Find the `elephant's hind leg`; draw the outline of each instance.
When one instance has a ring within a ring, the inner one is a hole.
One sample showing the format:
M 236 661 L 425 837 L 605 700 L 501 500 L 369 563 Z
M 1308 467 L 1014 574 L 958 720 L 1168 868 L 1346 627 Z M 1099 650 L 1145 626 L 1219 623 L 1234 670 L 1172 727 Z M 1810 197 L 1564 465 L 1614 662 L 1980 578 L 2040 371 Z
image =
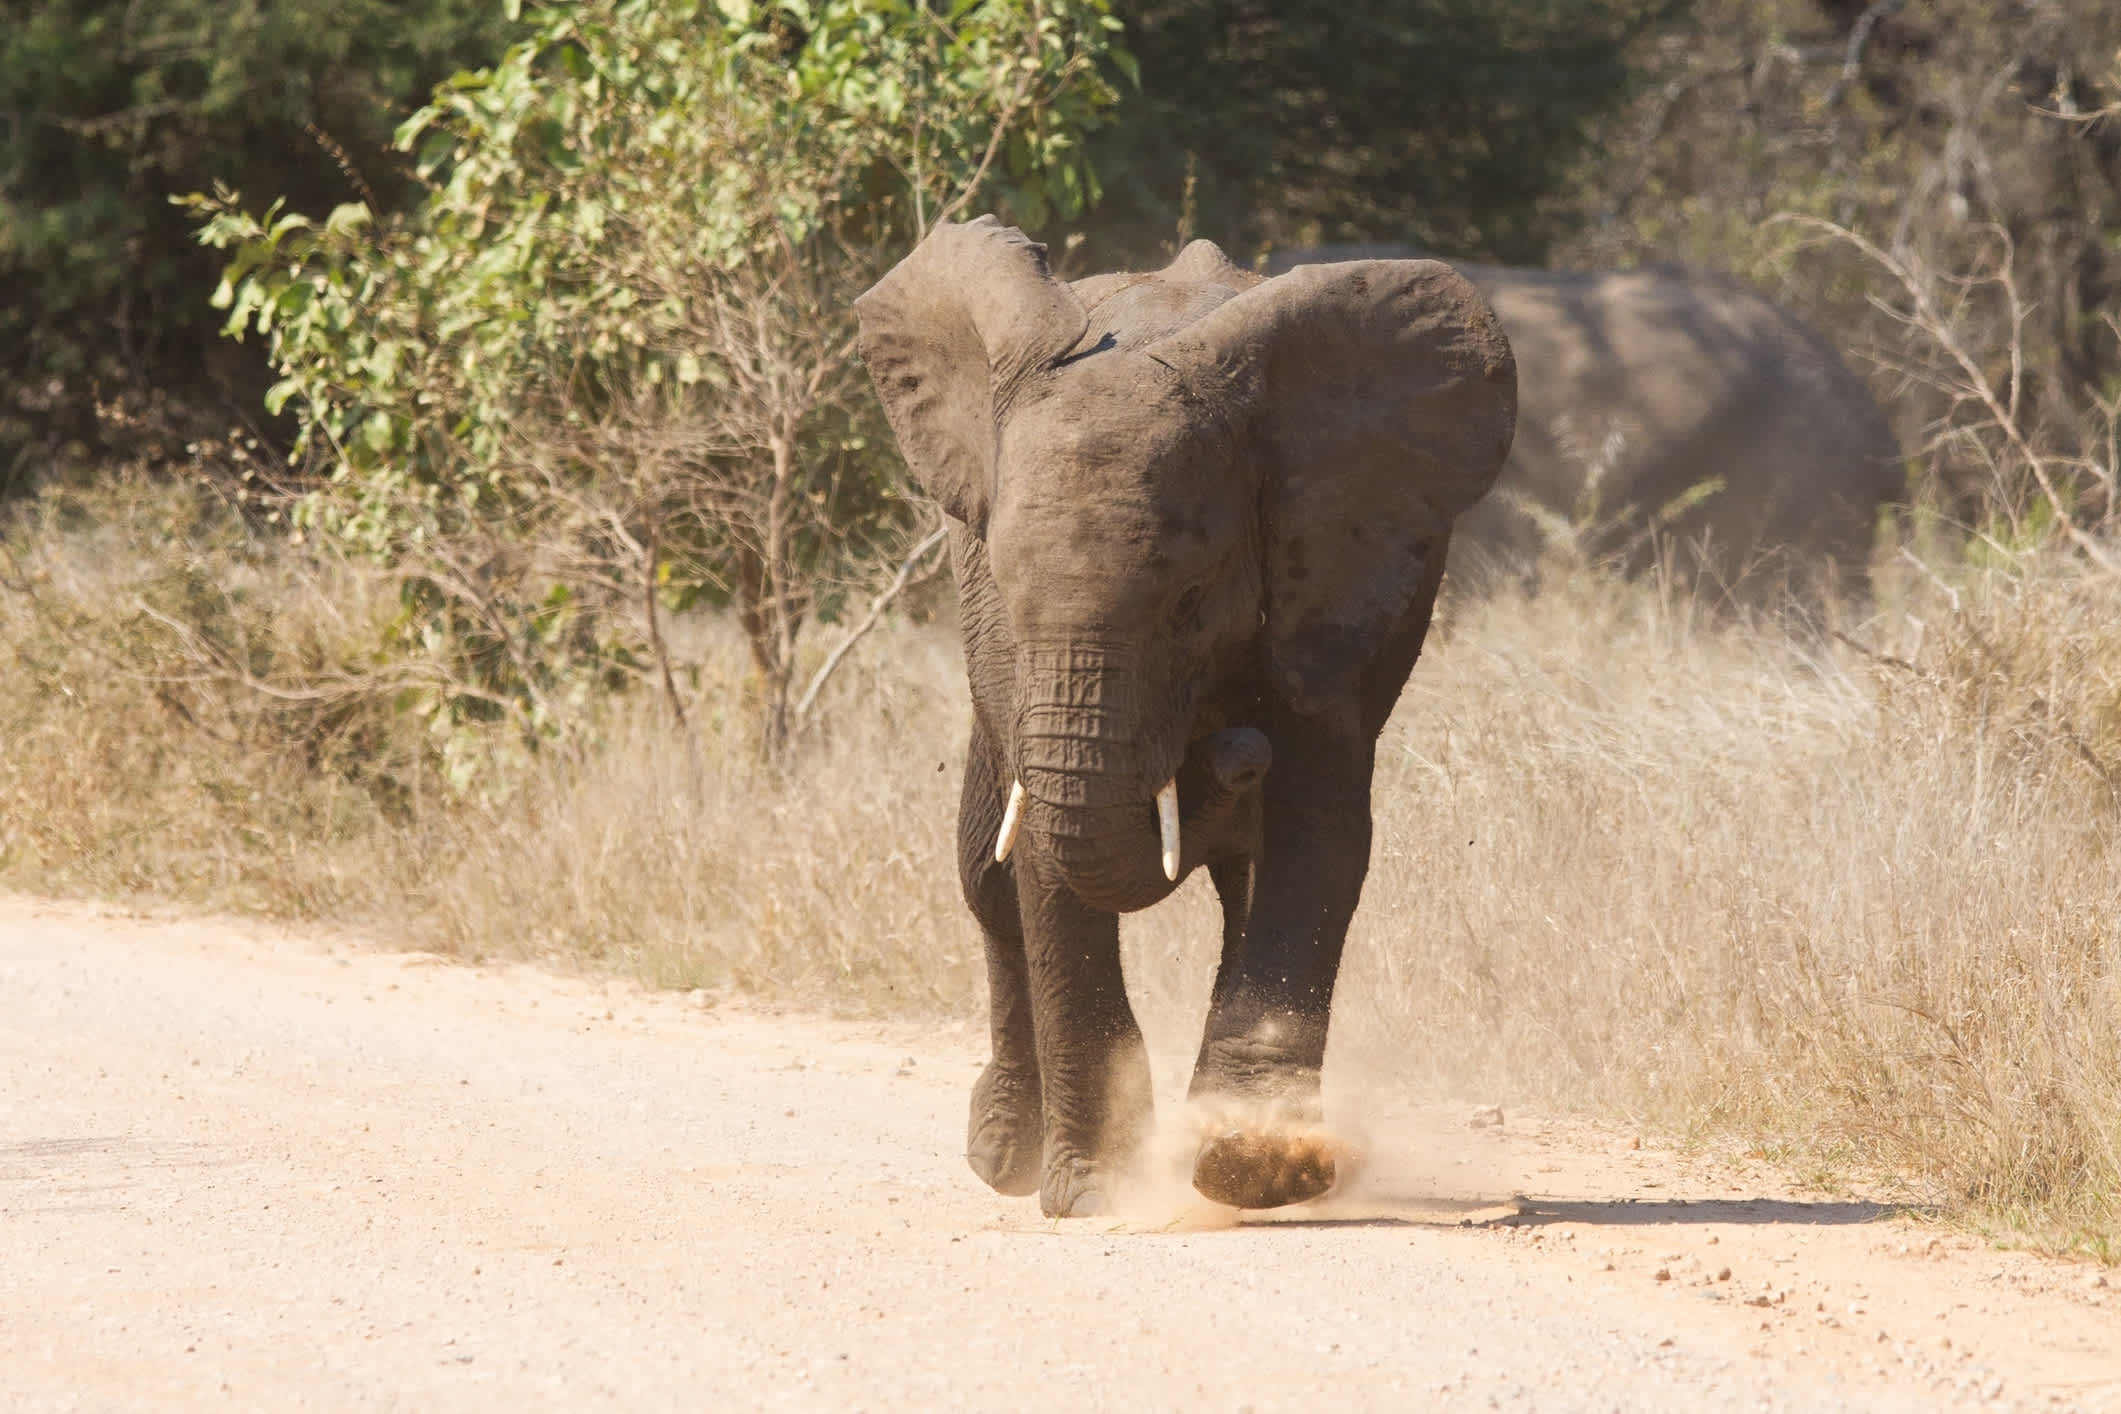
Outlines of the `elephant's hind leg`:
M 1010 782 L 993 739 L 975 717 L 961 801 L 958 844 L 964 897 L 983 933 L 989 982 L 992 1057 L 973 1088 L 968 1119 L 966 1158 L 975 1173 L 998 1192 L 1021 1197 L 1039 1190 L 1042 1154 L 1042 1097 L 1021 920 L 1013 866 L 993 858 Z

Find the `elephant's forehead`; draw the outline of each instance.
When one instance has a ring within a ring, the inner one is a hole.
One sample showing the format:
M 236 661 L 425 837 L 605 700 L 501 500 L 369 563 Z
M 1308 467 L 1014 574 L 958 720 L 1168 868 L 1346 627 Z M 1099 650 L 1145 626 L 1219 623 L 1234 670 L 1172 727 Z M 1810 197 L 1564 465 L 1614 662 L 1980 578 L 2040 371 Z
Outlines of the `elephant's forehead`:
M 1061 369 L 1055 388 L 1031 406 L 1019 408 L 1004 424 L 999 448 L 1004 462 L 1077 467 L 1092 476 L 1139 477 L 1183 451 L 1198 437 L 1197 418 L 1167 367 L 1150 359 L 1122 354 Z
M 1193 323 L 1228 300 L 1235 293 L 1229 287 L 1213 283 L 1167 280 L 1150 276 L 1127 285 L 1099 301 L 1090 311 L 1086 332 L 1076 346 L 1077 356 L 1092 357 L 1091 351 L 1131 351 L 1143 348 Z
M 1118 547 L 1137 547 L 1146 561 L 1183 560 L 1241 534 L 1249 495 L 1232 495 L 1242 475 L 1191 415 L 1191 403 L 1144 383 L 1132 395 L 1060 400 L 1017 422 L 1004 437 L 996 491 L 994 534 L 1000 539 L 1020 538 L 1026 556 L 1109 560 Z

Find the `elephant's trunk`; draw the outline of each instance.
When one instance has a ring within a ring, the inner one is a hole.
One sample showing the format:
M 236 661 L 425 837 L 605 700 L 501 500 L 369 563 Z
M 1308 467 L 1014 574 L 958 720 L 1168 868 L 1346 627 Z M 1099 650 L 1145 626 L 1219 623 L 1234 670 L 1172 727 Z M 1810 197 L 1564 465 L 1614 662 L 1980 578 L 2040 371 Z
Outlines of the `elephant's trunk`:
M 1020 655 L 1016 750 L 1017 782 L 1022 786 L 1021 828 L 1035 833 L 1071 888 L 1086 901 L 1112 909 L 1142 907 L 1167 891 L 1177 871 L 1180 829 L 1174 781 L 1185 750 L 1185 723 L 1178 704 L 1154 700 L 1164 695 L 1148 691 L 1137 654 L 1070 646 Z

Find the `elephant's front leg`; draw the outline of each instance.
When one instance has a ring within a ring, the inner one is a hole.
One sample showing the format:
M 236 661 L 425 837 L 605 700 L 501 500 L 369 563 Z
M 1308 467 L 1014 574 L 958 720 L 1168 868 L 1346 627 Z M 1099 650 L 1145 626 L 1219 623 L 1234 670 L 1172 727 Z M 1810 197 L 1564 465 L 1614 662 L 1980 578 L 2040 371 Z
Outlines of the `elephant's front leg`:
M 1191 1089 L 1196 1101 L 1234 1101 L 1254 1114 L 1271 1115 L 1283 1131 L 1262 1134 L 1257 1121 L 1211 1137 L 1196 1163 L 1195 1185 L 1210 1197 L 1242 1207 L 1270 1207 L 1314 1197 L 1332 1185 L 1332 1160 L 1307 1143 L 1289 1141 L 1286 1129 L 1316 1120 L 1332 995 L 1346 935 L 1367 871 L 1371 826 L 1369 796 L 1374 750 L 1368 736 L 1355 727 L 1290 718 L 1273 729 L 1278 760 L 1265 788 L 1262 853 L 1255 866 L 1249 914 L 1241 940 L 1227 940 Z
M 1125 991 L 1120 955 L 1117 914 L 1088 907 L 1067 888 L 1039 840 L 1026 835 L 1015 854 L 1029 984 L 1044 1109 L 1041 1209 L 1050 1216 L 1089 1216 L 1112 1210 L 1115 1186 L 1153 1123 L 1152 1084 L 1145 1043 Z
M 1023 933 L 1013 865 L 995 859 L 997 840 L 1004 816 L 1009 779 L 993 737 L 975 716 L 960 806 L 958 849 L 963 894 L 982 931 L 989 980 L 991 1059 L 974 1086 L 968 1118 L 966 1158 L 975 1173 L 998 1192 L 1013 1196 L 1028 1195 L 1040 1188 L 1043 1110 Z

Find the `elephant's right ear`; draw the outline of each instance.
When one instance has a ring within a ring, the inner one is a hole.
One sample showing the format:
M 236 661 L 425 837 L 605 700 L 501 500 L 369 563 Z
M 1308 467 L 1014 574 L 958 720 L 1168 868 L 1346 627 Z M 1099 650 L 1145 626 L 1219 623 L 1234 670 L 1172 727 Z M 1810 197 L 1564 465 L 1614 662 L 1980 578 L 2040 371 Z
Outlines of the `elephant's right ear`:
M 1043 372 L 1077 343 L 1088 324 L 1085 311 L 1068 287 L 1050 276 L 1044 247 L 986 215 L 968 224 L 939 226 L 879 282 L 854 302 L 860 325 L 859 346 L 905 459 L 918 483 L 946 512 L 982 534 L 993 489 L 998 418 L 1018 396 L 1026 380 Z

